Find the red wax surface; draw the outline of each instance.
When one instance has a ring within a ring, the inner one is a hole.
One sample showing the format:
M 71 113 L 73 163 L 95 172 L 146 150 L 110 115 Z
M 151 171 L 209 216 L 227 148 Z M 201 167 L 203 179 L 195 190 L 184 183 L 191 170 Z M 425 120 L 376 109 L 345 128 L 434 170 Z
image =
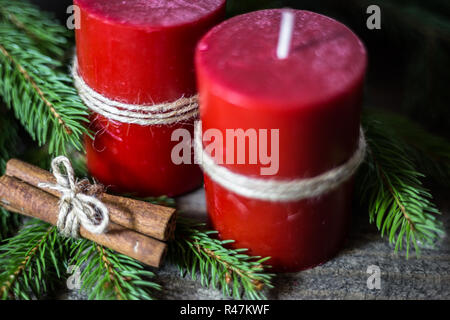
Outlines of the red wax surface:
M 286 60 L 278 60 L 276 52 L 282 10 L 263 10 L 231 18 L 213 29 L 198 43 L 196 55 L 197 74 L 201 104 L 200 108 L 203 130 L 214 128 L 222 131 L 225 140 L 225 129 L 279 129 L 279 172 L 274 176 L 260 176 L 260 168 L 268 165 L 256 164 L 224 164 L 234 172 L 254 177 L 286 179 L 313 177 L 343 163 L 350 158 L 357 146 L 363 85 L 367 60 L 365 48 L 356 35 L 344 25 L 330 18 L 307 11 L 295 11 L 295 26 L 290 54 Z M 250 248 L 250 254 L 273 257 L 268 262 L 277 271 L 296 271 L 322 263 L 335 254 L 344 242 L 350 216 L 352 189 L 352 179 L 334 191 L 316 198 L 284 203 L 255 200 L 240 196 L 223 188 L 205 175 L 205 183 L 209 216 L 213 225 L 224 239 L 234 239 L 237 247 Z M 223 153 L 231 152 L 224 147 Z
M 225 0 L 74 0 L 81 10 L 81 28 L 76 30 L 77 55 L 79 64 L 79 72 L 90 87 L 110 99 L 133 104 L 147 104 L 167 102 L 196 94 L 196 88 L 194 68 L 194 49 L 199 39 L 212 27 L 223 19 L 225 10 Z M 114 191 L 133 193 L 144 196 L 175 195 L 189 191 L 201 184 L 202 176 L 198 166 L 186 164 L 174 165 L 171 159 L 171 150 L 178 142 L 171 142 L 171 135 L 174 129 L 183 128 L 193 131 L 193 120 L 172 125 L 144 126 L 116 122 L 94 113 L 90 118 L 90 127 L 96 133 L 94 141 L 86 139 L 87 158 L 89 171 L 94 177 Z

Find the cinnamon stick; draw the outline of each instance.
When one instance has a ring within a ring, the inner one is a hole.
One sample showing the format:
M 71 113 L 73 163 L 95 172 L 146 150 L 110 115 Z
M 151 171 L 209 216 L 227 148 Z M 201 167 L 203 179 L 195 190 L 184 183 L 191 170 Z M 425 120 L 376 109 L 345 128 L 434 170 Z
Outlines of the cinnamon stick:
M 159 240 L 165 241 L 172 237 L 175 229 L 176 221 L 176 210 L 172 208 L 156 205 L 146 202 L 102 193 L 98 198 L 105 204 L 109 211 L 110 220 L 117 224 L 152 237 Z M 16 159 L 12 159 L 8 161 L 6 169 L 6 175 L 16 178 L 38 188 L 38 184 L 42 182 L 49 183 L 54 183 L 57 181 L 51 173 L 40 168 Z M 60 197 L 59 192 L 51 189 L 42 189 L 55 196 Z
M 5 175 L 6 176 L 0 177 L 0 205 L 8 210 L 25 215 L 37 218 L 53 225 L 57 222 L 59 211 L 58 204 L 59 198 L 16 178 Z M 80 227 L 80 235 L 85 238 L 133 258 L 150 266 L 159 267 L 167 249 L 167 245 L 165 243 L 125 228 L 114 223 L 110 222 L 107 233 L 101 234 L 93 234 Z

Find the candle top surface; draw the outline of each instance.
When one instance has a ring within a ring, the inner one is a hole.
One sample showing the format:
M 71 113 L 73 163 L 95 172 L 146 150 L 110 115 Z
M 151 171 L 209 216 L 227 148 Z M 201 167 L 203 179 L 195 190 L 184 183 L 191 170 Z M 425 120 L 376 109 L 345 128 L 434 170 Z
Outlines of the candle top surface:
M 82 7 L 90 13 L 100 19 L 103 19 L 109 22 L 138 27 L 146 27 L 150 28 L 167 27 L 175 26 L 193 22 L 211 14 L 225 4 L 225 0 L 75 0 L 74 3 Z
M 208 78 L 212 90 L 232 103 L 245 105 L 246 99 L 255 102 L 289 106 L 296 108 L 303 105 L 325 102 L 350 90 L 361 82 L 364 77 L 367 61 L 365 47 L 355 34 L 343 24 L 322 15 L 307 11 L 293 10 L 295 18 L 289 54 L 286 59 L 279 59 L 277 55 L 282 9 L 258 11 L 234 17 L 213 28 L 198 44 L 196 58 L 198 70 Z

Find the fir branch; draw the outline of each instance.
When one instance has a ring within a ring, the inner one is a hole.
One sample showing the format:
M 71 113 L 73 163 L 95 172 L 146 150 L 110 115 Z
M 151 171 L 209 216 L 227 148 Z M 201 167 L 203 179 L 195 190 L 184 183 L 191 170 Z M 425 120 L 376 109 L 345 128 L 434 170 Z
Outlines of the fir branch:
M 39 8 L 27 1 L 7 0 L 0 0 L 0 16 L 12 24 L 18 29 L 28 35 L 35 43 L 36 47 L 47 54 L 52 56 L 57 59 L 61 59 L 64 55 L 67 48 L 70 44 L 67 37 L 70 37 L 70 32 L 56 20 L 52 14 L 39 10 Z
M 415 163 L 416 167 L 420 168 L 423 173 L 427 176 L 432 177 L 435 181 L 446 185 L 450 185 L 450 142 L 439 136 L 430 133 L 417 123 L 404 116 L 387 111 L 372 108 L 366 110 L 366 117 L 381 122 L 386 127 L 393 131 L 397 138 L 400 139 L 406 149 L 408 155 Z
M 160 286 L 151 280 L 155 275 L 151 272 L 146 270 L 142 264 L 133 259 L 85 239 L 73 241 L 71 252 L 72 258 L 70 263 L 84 270 L 81 273 L 81 289 L 85 291 L 89 294 L 88 299 L 99 299 L 103 300 L 107 299 L 130 300 L 152 300 L 152 290 L 160 290 Z
M 66 143 L 74 146 L 77 150 L 82 150 L 82 136 L 88 132 L 83 123 L 87 122 L 87 109 L 83 104 L 72 85 L 72 81 L 68 74 L 59 70 L 62 66 L 62 62 L 51 58 L 40 52 L 33 41 L 24 33 L 18 30 L 8 22 L 0 22 L 0 94 L 8 106 L 14 110 L 16 116 L 27 130 L 33 139 L 41 145 L 48 143 L 50 154 L 66 154 Z
M 201 283 L 204 287 L 220 288 L 224 296 L 240 299 L 242 298 L 258 300 L 267 298 L 263 289 L 269 289 L 273 287 L 271 281 L 273 274 L 265 273 L 270 266 L 262 264 L 271 257 L 264 258 L 253 256 L 249 256 L 244 253 L 248 249 L 230 249 L 226 246 L 235 241 L 231 240 L 221 241 L 213 238 L 217 232 L 205 230 L 204 224 L 195 222 L 190 219 L 178 217 L 175 233 L 175 237 L 169 244 L 168 259 L 177 266 L 182 277 L 190 275 L 194 281 L 199 274 Z M 150 197 L 140 200 L 148 201 L 156 204 L 175 207 L 175 200 L 166 196 Z
M 262 264 L 270 258 L 253 257 L 245 254 L 248 249 L 230 249 L 226 247 L 232 240 L 221 241 L 210 237 L 218 232 L 212 231 L 205 231 L 203 224 L 199 224 L 186 219 L 179 219 L 177 223 L 176 235 L 174 240 L 169 244 L 169 258 L 178 266 L 180 273 L 183 277 L 189 273 L 194 280 L 199 274 L 201 283 L 204 287 L 221 288 L 224 295 L 237 299 L 266 299 L 263 288 L 272 288 L 271 280 L 274 274 L 265 273 L 265 269 L 269 267 Z
M 375 222 L 383 237 L 387 233 L 390 242 L 395 244 L 395 251 L 402 250 L 406 242 L 406 254 L 408 258 L 411 244 L 415 247 L 417 254 L 420 252 L 418 243 L 433 245 L 437 237 L 443 233 L 442 225 L 435 217 L 440 213 L 432 202 L 432 197 L 428 190 L 421 183 L 422 174 L 418 171 L 408 155 L 408 148 L 397 136 L 395 131 L 380 119 L 366 114 L 363 119 L 363 123 L 369 148 L 366 162 L 361 168 L 358 176 L 357 185 L 362 203 L 367 204 L 371 223 Z
M 5 299 L 12 298 L 30 300 L 28 299 L 38 298 L 54 289 L 57 282 L 62 278 L 64 267 L 64 252 L 61 238 L 58 234 L 56 228 L 38 220 L 33 219 L 15 236 L 7 240 L 0 248 L 0 298 Z

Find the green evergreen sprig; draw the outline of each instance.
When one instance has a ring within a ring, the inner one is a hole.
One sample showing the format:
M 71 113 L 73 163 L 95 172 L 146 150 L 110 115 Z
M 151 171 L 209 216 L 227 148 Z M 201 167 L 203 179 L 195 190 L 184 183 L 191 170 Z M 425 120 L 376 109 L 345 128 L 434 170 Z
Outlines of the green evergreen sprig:
M 272 288 L 271 280 L 274 274 L 265 273 L 270 266 L 262 264 L 270 258 L 253 257 L 245 254 L 248 249 L 230 249 L 227 245 L 233 242 L 232 240 L 221 241 L 213 237 L 218 232 L 205 229 L 205 225 L 183 217 L 178 217 L 174 238 L 169 243 L 168 259 L 178 267 L 181 278 L 190 275 L 193 280 L 199 278 L 202 285 L 216 289 L 221 289 L 224 296 L 239 299 L 243 298 L 250 299 L 265 299 L 265 289 Z M 135 198 L 140 200 L 166 206 L 175 207 L 176 203 L 174 199 L 166 196 L 157 197 Z
M 34 219 L 27 223 L 24 227 L 17 235 L 7 240 L 4 244 L 0 246 L 0 298 L 5 299 L 21 299 L 28 300 L 41 297 L 55 289 L 57 285 L 64 276 L 65 271 L 66 251 L 62 239 L 58 234 L 56 228 L 38 220 Z
M 266 272 L 269 267 L 264 264 L 270 257 L 263 258 L 254 256 L 249 256 L 245 253 L 248 249 L 231 249 L 227 246 L 235 241 L 227 240 L 223 241 L 213 238 L 218 233 L 215 231 L 207 231 L 204 227 L 204 225 L 184 218 L 180 218 L 177 224 L 175 239 L 169 244 L 169 256 L 172 262 L 178 266 L 181 276 L 189 275 L 194 279 L 199 278 L 203 286 L 222 290 L 223 295 L 237 299 L 253 299 L 257 300 L 266 298 L 264 289 L 272 288 L 271 280 L 274 275 Z
M 65 65 L 56 57 L 46 55 L 45 51 L 58 51 L 53 46 L 57 47 L 63 51 L 64 44 L 59 40 L 61 36 L 56 32 L 57 36 L 52 43 L 52 38 L 40 38 L 42 43 L 47 43 L 42 47 L 30 36 L 10 20 L 8 12 L 19 10 L 18 6 L 9 4 L 9 8 L 3 0 L 0 4 L 0 54 L 0 94 L 9 108 L 13 109 L 16 117 L 32 137 L 41 146 L 48 143 L 49 152 L 54 155 L 65 154 L 67 143 L 82 151 L 82 135 L 88 133 L 85 124 L 87 120 L 87 109 L 83 104 L 72 84 L 72 80 Z M 32 15 L 25 15 L 20 18 L 24 27 L 26 18 L 33 22 L 38 18 Z M 41 24 L 51 24 L 50 20 L 44 15 L 40 17 Z M 35 31 L 34 36 L 39 37 L 44 30 L 39 32 Z
M 366 112 L 363 120 L 363 124 L 369 149 L 365 163 L 360 170 L 356 188 L 359 192 L 360 202 L 368 206 L 370 222 L 375 223 L 382 236 L 387 235 L 390 242 L 395 244 L 395 252 L 406 247 L 406 254 L 408 258 L 411 245 L 415 247 L 417 253 L 420 252 L 419 243 L 433 245 L 435 241 L 443 232 L 442 223 L 437 220 L 438 210 L 432 201 L 432 197 L 428 190 L 422 184 L 421 180 L 424 176 L 417 168 L 411 155 L 411 147 L 398 137 L 398 126 L 395 130 L 390 124 L 381 113 Z
M 43 11 L 27 1 L 7 0 L 0 0 L 0 15 L 5 20 L 16 27 L 20 31 L 26 34 L 29 38 L 35 42 L 35 46 L 41 51 L 56 59 L 61 59 L 64 55 L 66 50 L 72 42 L 68 40 L 71 36 L 71 32 L 57 21 L 52 14 Z
M 420 168 L 420 170 L 425 176 L 430 177 L 435 181 L 447 186 L 450 185 L 450 143 L 444 138 L 433 134 L 423 128 L 422 126 L 406 117 L 392 112 L 372 108 L 367 110 L 365 118 L 369 121 L 373 120 L 377 121 L 390 130 L 392 135 L 396 137 L 406 149 L 408 157 L 414 162 L 416 168 Z
M 122 300 L 152 300 L 152 291 L 161 289 L 159 285 L 152 280 L 154 273 L 146 270 L 142 264 L 131 258 L 104 247 L 88 240 L 82 239 L 73 242 L 71 246 L 71 260 L 70 264 L 82 269 L 80 281 L 81 281 L 81 290 L 88 293 L 88 299 L 105 300 L 113 299 Z

